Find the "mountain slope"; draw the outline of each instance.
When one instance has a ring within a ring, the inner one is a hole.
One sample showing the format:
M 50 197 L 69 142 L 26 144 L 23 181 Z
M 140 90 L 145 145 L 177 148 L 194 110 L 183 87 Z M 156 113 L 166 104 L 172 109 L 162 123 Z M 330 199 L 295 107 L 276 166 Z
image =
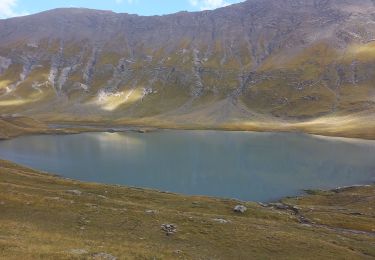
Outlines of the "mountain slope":
M 160 123 L 186 125 L 210 125 L 215 126 L 255 122 L 290 123 L 312 121 L 322 118 L 336 118 L 353 117 L 362 122 L 374 122 L 375 100 L 375 3 L 370 0 L 249 0 L 242 3 L 211 11 L 191 13 L 183 12 L 171 15 L 146 17 L 102 11 L 82 9 L 58 9 L 29 16 L 10 19 L 0 21 L 0 110 L 2 114 L 19 114 L 55 121 L 97 121 Z

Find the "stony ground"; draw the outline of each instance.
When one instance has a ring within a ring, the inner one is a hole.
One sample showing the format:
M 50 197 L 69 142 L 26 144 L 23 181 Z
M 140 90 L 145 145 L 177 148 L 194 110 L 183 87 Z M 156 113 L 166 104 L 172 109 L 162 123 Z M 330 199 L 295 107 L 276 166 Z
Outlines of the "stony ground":
M 262 205 L 256 203 L 203 197 L 192 197 L 141 189 L 84 183 L 63 179 L 22 167 L 6 161 L 0 161 L 0 259 L 252 259 L 374 259 L 375 253 L 375 186 L 349 188 L 331 191 L 312 191 L 305 197 L 286 199 L 278 203 Z M 235 213 L 232 208 L 240 204 L 247 207 L 246 213 Z M 163 223 L 173 225 L 162 228 Z

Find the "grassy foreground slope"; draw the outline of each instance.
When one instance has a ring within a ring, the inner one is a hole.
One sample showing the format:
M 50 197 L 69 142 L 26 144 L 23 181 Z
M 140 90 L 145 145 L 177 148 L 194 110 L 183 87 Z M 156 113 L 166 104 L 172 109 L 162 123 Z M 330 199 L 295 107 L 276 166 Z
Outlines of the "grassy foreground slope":
M 25 168 L 6 161 L 0 161 L 0 258 L 7 259 L 115 259 L 155 259 L 305 259 L 373 259 L 375 255 L 375 220 L 374 216 L 375 200 L 375 186 L 349 188 L 326 192 L 316 192 L 305 197 L 285 199 L 282 203 L 274 205 L 260 205 L 249 202 L 241 202 L 249 208 L 244 214 L 236 214 L 232 210 L 239 201 L 201 197 L 191 197 L 148 190 L 105 185 L 83 183 L 56 177 Z M 177 232 L 169 237 L 161 230 L 161 225 L 169 223 L 177 225 Z

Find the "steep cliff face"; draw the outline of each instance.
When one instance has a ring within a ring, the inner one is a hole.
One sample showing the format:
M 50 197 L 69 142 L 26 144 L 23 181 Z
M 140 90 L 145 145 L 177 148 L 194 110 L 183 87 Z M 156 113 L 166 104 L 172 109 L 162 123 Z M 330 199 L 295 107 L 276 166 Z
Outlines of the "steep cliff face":
M 58 9 L 34 15 L 0 21 L 0 111 L 4 114 L 17 113 L 48 118 L 59 116 L 66 119 L 108 120 L 150 118 L 168 119 L 173 121 L 208 122 L 215 124 L 237 121 L 279 118 L 284 120 L 314 118 L 325 115 L 375 114 L 375 1 L 369 0 L 249 0 L 242 3 L 211 11 L 191 13 L 183 12 L 171 15 L 146 17 L 85 9 Z

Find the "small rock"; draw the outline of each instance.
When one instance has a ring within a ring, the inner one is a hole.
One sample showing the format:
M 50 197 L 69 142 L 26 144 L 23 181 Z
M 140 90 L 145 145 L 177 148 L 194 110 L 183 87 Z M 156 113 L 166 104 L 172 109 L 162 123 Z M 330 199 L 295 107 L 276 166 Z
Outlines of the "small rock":
M 289 205 L 281 203 L 270 203 L 269 205 L 276 209 L 281 210 L 290 210 L 294 212 L 295 214 L 299 214 L 298 213 L 301 209 L 301 208 L 297 206 Z
M 1 205 L 5 205 L 5 202 L 1 201 L 0 204 Z
M 98 195 L 98 197 L 103 199 L 107 199 L 107 197 L 102 195 Z
M 217 218 L 213 219 L 213 221 L 223 224 L 226 224 L 230 222 L 230 221 L 220 218 Z
M 357 212 L 353 212 L 351 213 L 350 214 L 350 215 L 359 216 L 365 215 L 363 213 Z
M 69 251 L 71 254 L 79 255 L 88 254 L 88 251 L 84 249 L 73 249 Z
M 259 205 L 263 207 L 268 207 L 268 204 L 262 203 L 263 202 L 258 202 L 258 206 Z
M 289 208 L 289 206 L 281 203 L 271 203 L 270 205 L 275 208 L 281 210 L 288 210 Z
M 45 199 L 54 200 L 59 200 L 62 198 L 58 197 L 48 197 Z
M 145 213 L 148 214 L 156 214 L 159 212 L 156 210 L 146 210 Z
M 312 222 L 303 216 L 299 216 L 298 220 L 300 224 L 310 225 L 314 223 Z
M 313 227 L 312 226 L 311 224 L 305 224 L 301 223 L 301 226 L 309 228 Z
M 112 255 L 107 253 L 101 252 L 102 253 L 97 253 L 93 255 L 93 259 L 96 260 L 117 260 L 117 257 L 116 257 Z
M 67 190 L 66 192 L 70 194 L 77 195 L 79 196 L 82 195 L 82 192 L 78 190 Z
M 241 213 L 245 213 L 247 211 L 247 207 L 246 207 L 242 205 L 238 205 L 236 206 L 235 206 L 233 210 L 235 211 L 233 212 Z
M 90 203 L 85 203 L 85 206 L 93 208 L 98 208 L 98 205 Z
M 162 224 L 161 227 L 161 229 L 165 232 L 167 236 L 171 235 L 177 232 L 177 227 L 173 224 Z

